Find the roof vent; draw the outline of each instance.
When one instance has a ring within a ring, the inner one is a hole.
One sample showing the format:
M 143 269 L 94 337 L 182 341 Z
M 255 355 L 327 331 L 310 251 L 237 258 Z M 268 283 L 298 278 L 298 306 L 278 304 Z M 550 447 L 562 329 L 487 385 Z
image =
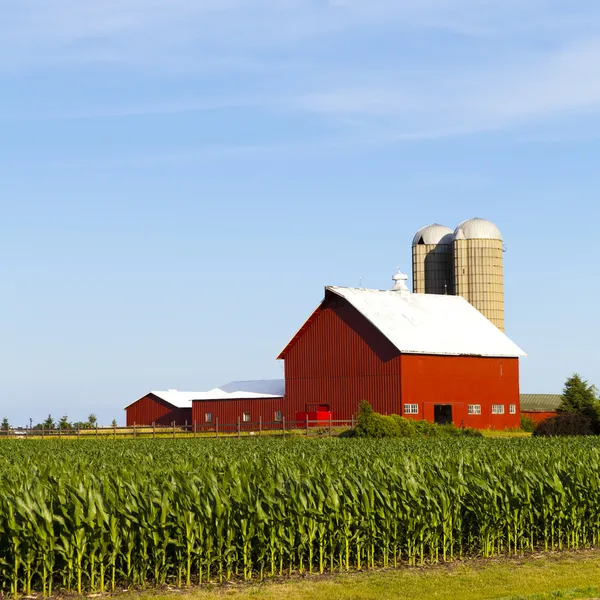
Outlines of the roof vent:
M 403 273 L 398 269 L 396 273 L 392 277 L 394 284 L 392 291 L 398 292 L 402 295 L 409 295 L 410 292 L 406 284 L 408 277 L 407 275 Z

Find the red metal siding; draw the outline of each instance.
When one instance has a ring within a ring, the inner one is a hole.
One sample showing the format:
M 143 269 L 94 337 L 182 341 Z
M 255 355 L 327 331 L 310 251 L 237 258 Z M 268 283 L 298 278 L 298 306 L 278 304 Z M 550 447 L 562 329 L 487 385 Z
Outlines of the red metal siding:
M 522 410 L 521 413 L 522 416 L 532 419 L 536 423 L 537 423 L 551 417 L 556 416 L 557 412 L 555 411 L 528 411 Z
M 453 408 L 453 422 L 459 426 L 463 424 L 468 427 L 502 429 L 520 426 L 519 369 L 518 358 L 495 358 L 452 356 L 414 355 L 404 354 L 401 359 L 402 373 L 402 404 L 419 404 L 419 414 L 406 416 L 434 420 L 434 404 L 451 404 Z M 468 404 L 481 405 L 481 415 L 468 415 Z M 492 414 L 492 404 L 500 404 L 504 406 L 504 414 Z M 516 407 L 516 413 L 511 415 L 508 407 L 513 403 Z
M 419 414 L 410 417 L 434 421 L 434 404 L 451 404 L 453 408 L 453 422 L 458 425 L 500 429 L 520 426 L 519 371 L 518 359 L 419 355 L 401 355 L 391 342 L 346 301 L 333 295 L 327 295 L 323 303 L 312 315 L 282 354 L 285 360 L 286 395 L 285 410 L 286 419 L 294 419 L 296 412 L 304 412 L 308 404 L 328 404 L 335 419 L 351 419 L 362 399 L 369 400 L 375 411 L 385 414 L 402 414 L 402 404 L 419 404 Z M 468 404 L 480 404 L 481 415 L 468 415 Z M 492 415 L 492 404 L 504 404 L 504 414 Z M 515 404 L 516 412 L 511 416 L 509 406 Z
M 361 400 L 368 400 L 376 411 L 383 413 L 400 413 L 400 354 L 387 338 L 343 299 L 329 296 L 311 317 L 309 326 L 305 328 L 285 350 L 286 406 L 286 419 L 294 419 L 297 412 L 304 412 L 307 404 L 328 404 L 332 410 L 334 419 L 351 419 Z
M 163 400 L 152 394 L 148 394 L 126 408 L 126 422 L 127 426 L 140 425 L 152 425 L 153 422 L 159 425 L 171 425 L 174 420 L 177 425 L 191 424 L 192 418 L 192 408 L 177 408 Z
M 223 428 L 226 425 L 236 425 L 238 417 L 243 424 L 243 414 L 246 412 L 250 413 L 250 421 L 255 424 L 262 418 L 263 423 L 273 422 L 275 418 L 275 412 L 280 411 L 285 414 L 284 405 L 286 400 L 282 397 L 279 398 L 265 398 L 234 400 L 197 400 L 192 402 L 192 425 L 195 421 L 198 427 L 211 425 L 205 421 L 206 412 L 212 414 L 212 426 L 216 425 L 216 421 L 218 417 L 219 427 Z

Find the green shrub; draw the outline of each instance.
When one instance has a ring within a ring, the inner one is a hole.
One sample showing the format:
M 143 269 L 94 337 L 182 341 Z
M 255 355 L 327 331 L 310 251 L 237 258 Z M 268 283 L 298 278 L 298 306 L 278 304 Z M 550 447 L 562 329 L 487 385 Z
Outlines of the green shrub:
M 482 437 L 482 433 L 476 429 L 468 428 L 458 428 L 452 424 L 440 425 L 423 420 L 408 419 L 399 415 L 383 415 L 376 413 L 367 401 L 362 401 L 359 406 L 357 424 L 354 435 L 357 437 L 374 438 L 407 437 L 428 437 L 432 438 L 465 436 L 472 437 Z
M 534 421 L 530 418 L 529 417 L 521 416 L 520 421 L 520 426 L 522 431 L 529 432 L 533 432 L 535 429 L 535 425 Z
M 536 436 L 586 436 L 594 434 L 594 423 L 591 418 L 581 414 L 573 412 L 563 412 L 539 422 L 535 428 L 533 435 Z

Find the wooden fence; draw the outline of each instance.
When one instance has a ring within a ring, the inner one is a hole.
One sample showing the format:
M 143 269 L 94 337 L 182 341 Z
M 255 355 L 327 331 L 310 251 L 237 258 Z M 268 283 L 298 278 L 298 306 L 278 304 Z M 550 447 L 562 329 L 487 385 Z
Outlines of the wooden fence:
M 355 426 L 355 420 L 318 420 L 286 421 L 285 417 L 280 421 L 263 422 L 261 417 L 258 422 L 243 422 L 239 416 L 235 424 L 220 424 L 217 417 L 214 423 L 197 423 L 178 425 L 174 422 L 169 426 L 153 424 L 147 425 L 119 426 L 65 429 L 61 428 L 46 429 L 42 428 L 26 428 L 0 430 L 0 439 L 6 438 L 31 439 L 65 438 L 66 439 L 117 438 L 237 438 L 255 436 L 283 436 L 289 435 L 320 436 L 333 436 Z

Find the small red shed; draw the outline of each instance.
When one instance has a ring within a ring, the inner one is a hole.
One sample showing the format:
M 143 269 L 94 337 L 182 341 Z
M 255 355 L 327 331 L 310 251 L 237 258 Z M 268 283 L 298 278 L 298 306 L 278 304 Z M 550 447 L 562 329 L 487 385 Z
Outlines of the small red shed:
M 209 391 L 197 394 L 192 401 L 192 422 L 202 427 L 215 426 L 218 422 L 220 427 L 236 425 L 239 417 L 240 424 L 251 423 L 255 425 L 261 420 L 266 424 L 272 424 L 282 421 L 284 414 L 284 393 L 285 381 L 277 378 L 276 380 L 260 380 L 234 381 Z
M 192 425 L 192 404 L 191 399 L 200 392 L 184 392 L 172 389 L 165 391 L 151 391 L 126 407 L 126 426 L 141 425 L 148 426 L 153 424 L 165 426 L 170 425 L 174 422 L 177 426 Z
M 405 276 L 397 276 L 394 289 L 389 291 L 355 288 L 325 287 L 325 298 L 279 355 L 285 362 L 285 415 L 288 420 L 311 405 L 328 407 L 334 419 L 351 419 L 361 400 L 369 400 L 375 411 L 386 414 L 399 414 L 411 418 L 482 428 L 520 427 L 519 392 L 519 358 L 526 354 L 463 297 L 428 294 L 411 294 L 404 283 Z

